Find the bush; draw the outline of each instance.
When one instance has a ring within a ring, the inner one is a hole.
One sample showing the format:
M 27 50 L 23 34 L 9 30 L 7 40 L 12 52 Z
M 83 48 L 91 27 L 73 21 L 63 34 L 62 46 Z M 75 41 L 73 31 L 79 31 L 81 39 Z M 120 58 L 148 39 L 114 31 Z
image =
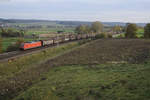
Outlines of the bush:
M 108 38 L 112 38 L 113 37 L 112 34 L 108 34 L 107 36 Z
M 15 44 L 13 44 L 9 46 L 8 47 L 6 51 L 8 52 L 13 51 L 19 50 L 19 48 L 22 42 L 23 44 L 24 40 L 22 39 L 18 39 Z
M 90 41 L 92 40 L 90 39 L 84 39 L 86 40 L 82 40 L 77 43 L 80 45 L 84 44 Z
M 116 38 L 123 38 L 126 37 L 122 34 L 121 34 Z
M 19 50 L 19 46 L 15 44 L 13 44 L 9 46 L 8 47 L 6 51 L 9 52 Z
M 0 54 L 2 51 L 2 38 L 0 38 Z
M 96 39 L 107 38 L 107 34 L 105 33 L 100 33 L 102 34 L 97 34 L 95 37 Z

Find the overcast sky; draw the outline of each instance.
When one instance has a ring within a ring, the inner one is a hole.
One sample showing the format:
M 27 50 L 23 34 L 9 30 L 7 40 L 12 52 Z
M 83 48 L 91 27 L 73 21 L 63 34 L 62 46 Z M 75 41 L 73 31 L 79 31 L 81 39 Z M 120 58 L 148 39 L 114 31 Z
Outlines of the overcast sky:
M 120 22 L 150 22 L 150 0 L 0 0 L 0 18 L 4 18 L 23 19 L 39 19 L 58 20 L 69 20 L 88 21 L 93 21 Z

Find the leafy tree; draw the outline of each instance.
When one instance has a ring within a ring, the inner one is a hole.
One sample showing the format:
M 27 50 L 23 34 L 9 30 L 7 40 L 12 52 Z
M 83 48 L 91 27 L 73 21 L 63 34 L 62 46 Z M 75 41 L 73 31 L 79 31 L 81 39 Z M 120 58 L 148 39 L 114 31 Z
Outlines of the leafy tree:
M 137 28 L 136 24 L 128 24 L 126 31 L 125 37 L 128 38 L 136 38 L 137 33 L 135 32 L 137 32 Z
M 77 27 L 76 27 L 75 31 L 79 34 L 84 34 L 92 32 L 97 33 L 102 33 L 103 31 L 103 24 L 102 23 L 97 21 L 98 22 L 94 22 L 91 26 L 91 27 L 87 25 L 81 25 Z
M 85 30 L 86 28 L 85 33 L 90 33 L 91 31 L 91 27 L 87 25 L 85 25 Z
M 83 33 L 83 29 L 82 25 L 78 26 L 77 26 L 75 30 L 76 33 L 81 34 Z
M 107 38 L 113 38 L 112 34 L 107 34 Z
M 150 23 L 148 24 L 144 27 L 144 37 L 146 38 L 150 38 Z
M 104 27 L 102 23 L 98 21 L 97 21 L 93 23 L 92 24 L 91 28 L 92 32 L 96 33 L 100 33 L 104 31 L 103 30 Z
M 126 32 L 126 27 L 122 27 L 124 26 L 120 27 L 122 28 L 122 32 Z
M 122 28 L 118 25 L 117 25 L 113 27 L 113 32 L 117 34 L 121 33 L 122 32 Z
M 23 37 L 26 32 L 26 30 L 22 30 L 18 31 L 20 32 L 20 37 Z
M 76 27 L 75 31 L 79 34 L 86 34 L 90 32 L 90 27 L 87 25 L 81 25 L 77 27 Z
M 1 28 L 1 36 L 4 37 L 23 37 L 25 32 L 26 31 L 20 30 L 21 31 L 15 30 L 10 28 L 6 29 Z
M 21 44 L 22 42 L 23 44 L 24 40 L 23 38 L 19 38 L 16 42 L 16 45 L 20 46 Z

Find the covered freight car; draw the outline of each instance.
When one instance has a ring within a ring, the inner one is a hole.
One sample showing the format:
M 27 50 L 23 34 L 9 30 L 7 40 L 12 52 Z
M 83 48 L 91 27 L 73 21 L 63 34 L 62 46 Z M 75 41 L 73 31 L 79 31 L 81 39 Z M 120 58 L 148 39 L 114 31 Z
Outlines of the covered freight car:
M 46 40 L 42 40 L 43 47 L 44 46 L 52 45 L 54 43 L 54 39 L 53 38 Z
M 81 35 L 82 39 L 86 39 L 87 38 L 87 34 L 83 34 Z
M 65 38 L 64 41 L 69 41 L 70 39 L 69 35 L 65 35 L 64 38 Z
M 76 36 L 77 40 L 83 39 L 82 38 L 81 34 L 79 34 Z
M 68 37 L 70 37 L 70 40 L 76 40 L 76 35 L 72 34 Z
M 53 38 L 54 42 L 54 44 L 56 44 L 61 43 L 62 39 L 61 41 L 61 37 L 58 36 Z

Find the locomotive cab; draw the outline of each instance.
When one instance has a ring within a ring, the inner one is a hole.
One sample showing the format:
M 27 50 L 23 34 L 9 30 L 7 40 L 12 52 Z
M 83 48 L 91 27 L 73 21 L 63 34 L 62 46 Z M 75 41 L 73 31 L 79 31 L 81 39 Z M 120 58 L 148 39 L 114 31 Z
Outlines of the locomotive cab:
M 24 50 L 24 43 L 21 43 L 20 48 L 19 46 L 20 50 Z

